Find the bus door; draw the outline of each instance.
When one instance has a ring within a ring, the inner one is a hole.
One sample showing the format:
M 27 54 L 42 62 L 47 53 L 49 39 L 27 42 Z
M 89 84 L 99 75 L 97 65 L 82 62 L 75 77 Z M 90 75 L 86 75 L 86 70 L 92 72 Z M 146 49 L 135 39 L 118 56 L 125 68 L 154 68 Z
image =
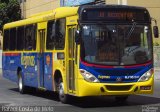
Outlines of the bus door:
M 67 69 L 68 73 L 67 72 L 68 89 L 69 93 L 70 93 L 74 94 L 76 89 L 74 88 L 76 87 L 75 82 L 76 75 L 75 74 L 75 69 L 76 65 L 74 64 L 76 64 L 75 59 L 76 56 L 75 51 L 75 45 L 76 47 L 75 40 L 75 34 L 76 26 L 69 26 L 68 29 L 68 53 L 67 51 L 68 55 L 68 61 L 67 59 L 68 65 Z
M 44 55 L 45 41 L 45 35 L 46 29 L 41 26 L 45 26 L 45 25 L 40 23 L 38 26 L 38 60 L 37 64 L 38 68 L 38 87 L 40 87 L 44 88 Z

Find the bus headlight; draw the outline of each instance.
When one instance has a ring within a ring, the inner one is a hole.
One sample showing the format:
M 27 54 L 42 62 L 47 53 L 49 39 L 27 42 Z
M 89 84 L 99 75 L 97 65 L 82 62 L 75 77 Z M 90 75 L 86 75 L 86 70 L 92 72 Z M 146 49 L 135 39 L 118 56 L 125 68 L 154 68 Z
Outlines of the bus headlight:
M 150 69 L 150 70 L 143 74 L 138 81 L 139 82 L 143 82 L 148 81 L 151 77 L 153 73 L 153 69 Z
M 82 76 L 83 76 L 86 81 L 91 82 L 93 82 L 96 83 L 100 81 L 92 74 L 83 69 L 80 69 L 80 72 Z

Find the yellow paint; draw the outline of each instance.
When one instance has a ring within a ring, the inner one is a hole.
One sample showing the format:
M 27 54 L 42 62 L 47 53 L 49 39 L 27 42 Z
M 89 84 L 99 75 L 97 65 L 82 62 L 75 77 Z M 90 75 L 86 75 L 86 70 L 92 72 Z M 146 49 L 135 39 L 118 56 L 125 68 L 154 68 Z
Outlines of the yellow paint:
M 42 13 L 36 15 L 30 18 L 14 22 L 10 23 L 4 25 L 4 29 L 7 29 L 20 26 L 31 24 L 35 23 L 44 22 L 49 20 L 61 18 L 68 17 L 72 16 L 77 15 L 78 7 L 61 7 L 54 10 L 50 11 L 49 11 Z
M 38 23 L 38 30 L 45 29 L 47 28 L 47 21 L 43 22 Z
M 22 20 L 10 23 L 4 25 L 4 29 L 9 29 L 15 27 L 24 26 L 30 24 L 37 24 L 37 33 L 36 46 L 36 50 L 34 51 L 5 51 L 5 53 L 9 52 L 18 53 L 31 53 L 36 52 L 34 53 L 40 52 L 40 40 L 38 30 L 45 29 L 45 37 L 44 46 L 46 46 L 45 42 L 46 44 L 47 22 L 50 20 L 55 20 L 59 18 L 65 18 L 66 16 L 66 24 L 71 24 L 69 25 L 76 24 L 77 24 L 77 15 L 76 17 L 78 11 L 78 7 L 60 7 L 62 8 L 57 8 L 57 9 L 41 13 L 34 15 L 31 17 L 27 19 Z M 46 48 L 45 47 L 44 52 L 49 53 L 53 53 L 53 68 L 52 66 L 53 74 L 53 90 L 56 91 L 55 89 L 54 74 L 57 70 L 61 72 L 63 81 L 64 83 L 64 91 L 66 94 L 68 93 L 67 88 L 67 83 L 68 81 L 66 80 L 67 66 L 66 59 L 67 48 L 68 44 L 66 43 L 65 46 L 64 50 L 46 50 Z M 26 66 L 25 67 L 32 65 L 32 67 L 35 62 L 33 62 L 31 57 L 23 57 L 23 59 L 21 59 L 22 64 Z M 64 52 L 66 58 L 65 59 L 66 60 L 57 60 L 57 58 L 56 56 L 58 52 Z M 66 31 L 66 41 L 68 38 L 67 33 L 67 32 Z M 69 22 L 67 18 L 73 19 Z M 73 16 L 75 17 L 70 17 Z M 28 60 L 23 60 L 26 59 Z
M 86 96 L 92 96 L 107 95 L 126 95 L 141 94 L 151 94 L 153 93 L 154 83 L 153 85 L 154 81 L 154 78 L 152 74 L 152 78 L 149 80 L 145 82 L 141 82 L 127 83 L 91 83 L 86 81 L 82 78 L 77 79 L 78 87 L 78 92 L 77 96 L 81 97 Z M 110 91 L 105 87 L 109 85 L 119 86 L 128 85 L 132 85 L 132 86 L 129 90 L 125 91 Z M 140 90 L 140 86 L 150 86 L 152 87 L 151 90 Z M 103 87 L 105 91 L 103 92 L 99 89 L 102 87 Z M 135 93 L 134 91 L 137 86 L 138 88 L 138 89 Z
M 79 16 L 70 16 L 72 17 L 67 17 L 66 24 L 67 25 L 75 25 L 79 23 L 77 23 L 78 17 Z
M 34 51 L 11 51 L 14 53 L 22 52 L 21 60 L 21 64 L 27 66 L 34 66 L 35 64 L 35 57 L 33 56 L 24 56 L 23 53 L 31 53 L 35 52 L 36 53 L 40 51 L 40 45 L 39 41 L 40 41 L 39 37 L 38 30 L 44 29 L 46 30 L 44 31 L 47 32 L 47 22 L 50 20 L 55 20 L 59 18 L 63 18 L 66 17 L 66 23 L 65 46 L 64 50 L 58 50 L 52 49 L 54 50 L 48 50 L 44 49 L 44 52 L 51 53 L 53 54 L 52 60 L 53 66 L 52 68 L 53 72 L 53 87 L 55 87 L 54 77 L 55 73 L 56 70 L 60 71 L 62 75 L 62 79 L 64 83 L 64 93 L 69 94 L 81 97 L 84 96 L 88 96 L 107 95 L 117 95 L 144 94 L 151 94 L 153 91 L 153 77 L 148 81 L 144 82 L 126 83 L 92 83 L 85 81 L 79 71 L 80 49 L 80 45 L 77 46 L 77 66 L 76 64 L 74 65 L 75 71 L 75 91 L 71 90 L 68 89 L 68 83 L 69 85 L 68 78 L 68 63 L 69 58 L 68 51 L 69 51 L 68 46 L 68 38 L 69 40 L 68 33 L 68 29 L 71 28 L 77 28 L 77 23 L 78 17 L 77 10 L 78 12 L 78 7 L 62 7 L 55 10 L 44 12 L 46 13 L 40 13 L 31 17 L 27 19 L 11 23 L 6 24 L 3 29 L 7 29 L 20 26 L 36 23 L 38 28 L 37 27 L 37 41 L 36 52 Z M 110 91 L 105 88 L 106 85 L 115 85 L 119 86 L 124 85 L 132 85 L 131 89 L 127 91 Z M 143 91 L 139 89 L 141 85 L 142 86 L 146 86 L 148 85 L 152 85 L 152 89 L 147 91 L 143 90 Z M 60 60 L 57 59 L 57 53 L 59 52 L 64 53 L 66 59 Z M 108 79 L 111 77 L 107 76 L 100 76 L 98 78 L 104 79 Z M 100 88 L 102 87 L 105 89 L 105 92 L 101 92 Z M 138 86 L 138 91 L 134 93 L 134 89 Z M 44 43 L 44 47 L 45 46 L 46 41 L 46 38 L 45 39 Z M 6 53 L 9 51 L 5 51 Z M 72 60 L 76 61 L 75 59 Z M 46 37 L 46 33 L 45 34 L 45 36 Z

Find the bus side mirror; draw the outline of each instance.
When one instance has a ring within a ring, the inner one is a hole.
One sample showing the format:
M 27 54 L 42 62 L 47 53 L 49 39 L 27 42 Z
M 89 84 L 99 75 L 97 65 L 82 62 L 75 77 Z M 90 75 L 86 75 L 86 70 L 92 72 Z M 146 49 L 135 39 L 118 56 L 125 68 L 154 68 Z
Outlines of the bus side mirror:
M 76 44 L 80 44 L 80 32 L 81 31 L 77 30 L 75 32 L 75 40 Z
M 157 38 L 159 37 L 159 33 L 158 26 L 153 26 L 154 37 Z

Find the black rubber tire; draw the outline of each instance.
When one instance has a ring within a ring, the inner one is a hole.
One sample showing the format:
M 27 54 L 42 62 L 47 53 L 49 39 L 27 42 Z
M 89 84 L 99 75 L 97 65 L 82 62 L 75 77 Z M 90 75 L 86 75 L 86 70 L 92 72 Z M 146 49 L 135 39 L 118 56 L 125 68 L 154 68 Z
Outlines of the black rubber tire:
M 19 71 L 18 78 L 18 88 L 20 93 L 23 94 L 26 92 L 26 87 L 24 85 L 24 81 L 22 77 L 22 73 L 20 72 Z
M 59 79 L 58 88 L 58 93 L 59 99 L 62 103 L 66 104 L 69 103 L 70 98 L 69 95 L 65 94 L 64 92 L 64 88 L 62 79 Z

